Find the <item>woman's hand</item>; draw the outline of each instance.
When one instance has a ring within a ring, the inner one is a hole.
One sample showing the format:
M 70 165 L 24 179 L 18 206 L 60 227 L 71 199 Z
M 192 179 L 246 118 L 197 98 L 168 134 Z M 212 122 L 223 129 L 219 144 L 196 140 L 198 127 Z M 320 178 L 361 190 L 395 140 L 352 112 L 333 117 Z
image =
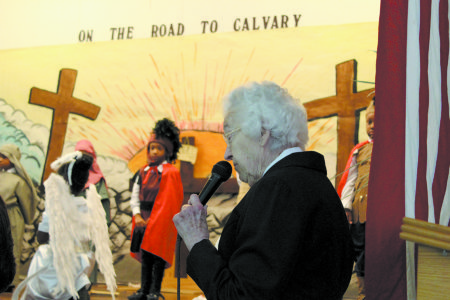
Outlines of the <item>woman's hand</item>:
M 182 238 L 186 245 L 189 251 L 190 251 L 195 244 L 205 239 L 209 239 L 209 232 L 206 219 L 207 213 L 207 206 L 202 205 L 199 198 L 197 194 L 192 194 L 189 200 L 187 205 L 183 205 L 181 212 L 175 215 L 173 218 L 174 223 L 177 229 L 179 234 Z
M 137 214 L 133 217 L 135 217 L 135 226 L 139 228 L 141 228 L 146 227 L 147 223 L 148 222 L 144 220 L 140 214 Z

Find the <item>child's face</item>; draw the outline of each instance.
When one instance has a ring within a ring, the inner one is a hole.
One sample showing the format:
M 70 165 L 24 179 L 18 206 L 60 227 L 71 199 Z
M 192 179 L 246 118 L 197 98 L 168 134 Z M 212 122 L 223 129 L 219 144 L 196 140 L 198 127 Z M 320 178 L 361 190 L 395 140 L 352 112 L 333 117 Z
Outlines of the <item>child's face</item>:
M 147 159 L 149 165 L 158 165 L 162 163 L 165 159 L 165 150 L 164 146 L 158 143 L 153 142 L 149 144 L 148 148 Z
M 7 170 L 14 166 L 12 164 L 8 158 L 2 154 L 0 154 L 0 170 Z
M 366 131 L 371 140 L 372 139 L 374 138 L 374 112 L 371 112 L 366 115 Z

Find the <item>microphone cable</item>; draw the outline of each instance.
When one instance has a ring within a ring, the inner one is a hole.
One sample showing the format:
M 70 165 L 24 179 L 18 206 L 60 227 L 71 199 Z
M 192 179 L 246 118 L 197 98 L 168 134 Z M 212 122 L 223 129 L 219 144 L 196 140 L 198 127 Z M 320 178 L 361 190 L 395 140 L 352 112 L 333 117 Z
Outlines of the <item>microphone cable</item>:
M 177 300 L 180 300 L 180 293 L 181 295 L 180 288 L 180 281 L 181 273 L 180 269 L 181 257 L 181 245 L 182 239 L 180 235 L 178 233 L 177 237 L 176 256 L 176 268 L 177 286 Z
M 229 179 L 232 173 L 232 168 L 230 164 L 226 161 L 220 161 L 213 166 L 211 175 L 209 179 L 206 183 L 202 190 L 200 191 L 199 196 L 202 205 L 205 205 L 221 184 Z M 177 237 L 176 256 L 176 265 L 177 287 L 177 300 L 180 300 L 180 281 L 181 273 L 180 269 L 181 257 L 181 246 L 182 238 L 178 233 Z

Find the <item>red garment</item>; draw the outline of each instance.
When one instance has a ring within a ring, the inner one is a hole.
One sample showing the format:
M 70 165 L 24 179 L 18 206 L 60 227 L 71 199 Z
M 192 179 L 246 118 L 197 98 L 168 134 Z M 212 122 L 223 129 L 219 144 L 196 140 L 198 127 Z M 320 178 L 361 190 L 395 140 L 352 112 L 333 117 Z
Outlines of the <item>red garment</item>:
M 342 176 L 337 188 L 337 192 L 340 198 L 343 189 L 347 181 L 348 176 L 350 167 L 351 165 L 353 155 L 355 151 L 365 145 L 365 144 L 369 143 L 369 140 L 367 140 L 357 144 L 351 151 L 346 165 L 345 168 L 345 170 Z
M 163 165 L 163 170 L 158 194 L 157 195 L 147 225 L 142 242 L 141 249 L 151 253 L 160 257 L 166 261 L 166 268 L 170 267 L 172 263 L 176 245 L 177 233 L 175 226 L 172 220 L 173 216 L 180 211 L 183 200 L 183 187 L 179 170 L 174 166 L 168 163 Z M 134 252 L 130 252 L 131 256 L 141 262 L 140 253 Z M 134 232 L 135 220 L 133 216 L 132 223 L 132 233 Z

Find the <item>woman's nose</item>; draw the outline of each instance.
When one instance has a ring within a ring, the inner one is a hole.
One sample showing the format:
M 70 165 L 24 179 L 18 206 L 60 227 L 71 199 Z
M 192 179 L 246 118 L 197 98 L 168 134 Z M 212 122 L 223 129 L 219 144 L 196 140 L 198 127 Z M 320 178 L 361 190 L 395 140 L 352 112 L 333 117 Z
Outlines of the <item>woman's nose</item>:
M 232 156 L 233 158 L 230 147 L 227 144 L 226 150 L 224 154 L 224 159 L 227 160 L 232 160 Z

